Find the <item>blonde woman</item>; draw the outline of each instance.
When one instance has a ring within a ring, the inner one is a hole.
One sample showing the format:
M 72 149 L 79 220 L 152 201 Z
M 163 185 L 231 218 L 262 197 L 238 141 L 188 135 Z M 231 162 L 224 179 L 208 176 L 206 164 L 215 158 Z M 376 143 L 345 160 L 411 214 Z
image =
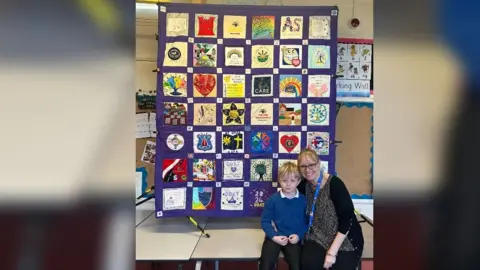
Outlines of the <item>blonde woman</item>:
M 322 169 L 320 160 L 316 152 L 310 149 L 304 149 L 299 155 L 297 163 L 299 169 L 302 176 L 302 188 L 305 194 L 307 201 L 307 207 L 306 211 L 308 222 L 308 229 L 305 238 L 301 259 L 301 270 L 318 270 L 322 269 L 345 270 L 353 270 L 357 269 L 363 250 L 364 239 L 362 231 L 354 213 L 354 207 L 349 192 L 341 179 L 335 176 L 330 174 Z

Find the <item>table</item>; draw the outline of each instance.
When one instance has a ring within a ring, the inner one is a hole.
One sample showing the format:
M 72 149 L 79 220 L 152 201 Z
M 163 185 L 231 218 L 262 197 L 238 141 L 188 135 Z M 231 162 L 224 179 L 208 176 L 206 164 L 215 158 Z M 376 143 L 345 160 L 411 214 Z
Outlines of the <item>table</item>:
M 157 219 L 153 214 L 146 220 L 136 227 L 136 261 L 186 261 L 190 260 L 192 254 L 201 236 L 201 232 L 185 217 L 179 218 Z M 206 222 L 206 218 L 195 219 L 201 227 L 205 226 Z

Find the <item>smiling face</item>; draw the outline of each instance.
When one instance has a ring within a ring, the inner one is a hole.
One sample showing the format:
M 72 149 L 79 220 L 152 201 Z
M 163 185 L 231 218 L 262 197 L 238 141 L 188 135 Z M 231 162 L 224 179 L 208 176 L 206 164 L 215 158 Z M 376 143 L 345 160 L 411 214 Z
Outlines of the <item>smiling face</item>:
M 298 160 L 298 164 L 302 177 L 311 182 L 311 181 L 315 181 L 319 177 L 320 169 L 320 165 L 321 167 L 320 161 L 317 155 L 313 150 L 309 149 L 307 149 L 302 152 L 299 156 Z

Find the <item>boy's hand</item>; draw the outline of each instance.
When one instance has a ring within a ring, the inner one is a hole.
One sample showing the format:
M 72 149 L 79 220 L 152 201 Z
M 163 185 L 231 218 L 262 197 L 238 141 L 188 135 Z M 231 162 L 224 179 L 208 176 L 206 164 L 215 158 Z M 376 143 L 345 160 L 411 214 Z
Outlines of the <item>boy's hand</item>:
M 272 240 L 276 243 L 282 246 L 284 246 L 289 242 L 289 238 L 288 238 L 285 236 L 274 236 Z
M 299 242 L 299 238 L 297 234 L 293 234 L 289 236 L 288 239 L 291 244 L 297 244 Z

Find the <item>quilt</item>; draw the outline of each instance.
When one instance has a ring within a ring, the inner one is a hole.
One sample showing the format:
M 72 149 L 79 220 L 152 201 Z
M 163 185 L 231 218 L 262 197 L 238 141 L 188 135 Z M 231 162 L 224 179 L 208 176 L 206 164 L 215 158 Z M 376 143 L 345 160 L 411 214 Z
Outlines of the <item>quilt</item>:
M 309 147 L 317 151 L 326 170 L 333 173 L 335 169 L 335 150 L 332 142 L 335 138 L 335 108 L 336 92 L 335 77 L 337 62 L 337 7 L 247 6 L 179 4 L 159 4 L 158 81 L 156 105 L 157 137 L 155 164 L 155 175 L 156 217 L 193 216 L 237 217 L 259 216 L 268 197 L 278 189 L 277 172 L 283 162 L 295 161 L 301 149 Z

